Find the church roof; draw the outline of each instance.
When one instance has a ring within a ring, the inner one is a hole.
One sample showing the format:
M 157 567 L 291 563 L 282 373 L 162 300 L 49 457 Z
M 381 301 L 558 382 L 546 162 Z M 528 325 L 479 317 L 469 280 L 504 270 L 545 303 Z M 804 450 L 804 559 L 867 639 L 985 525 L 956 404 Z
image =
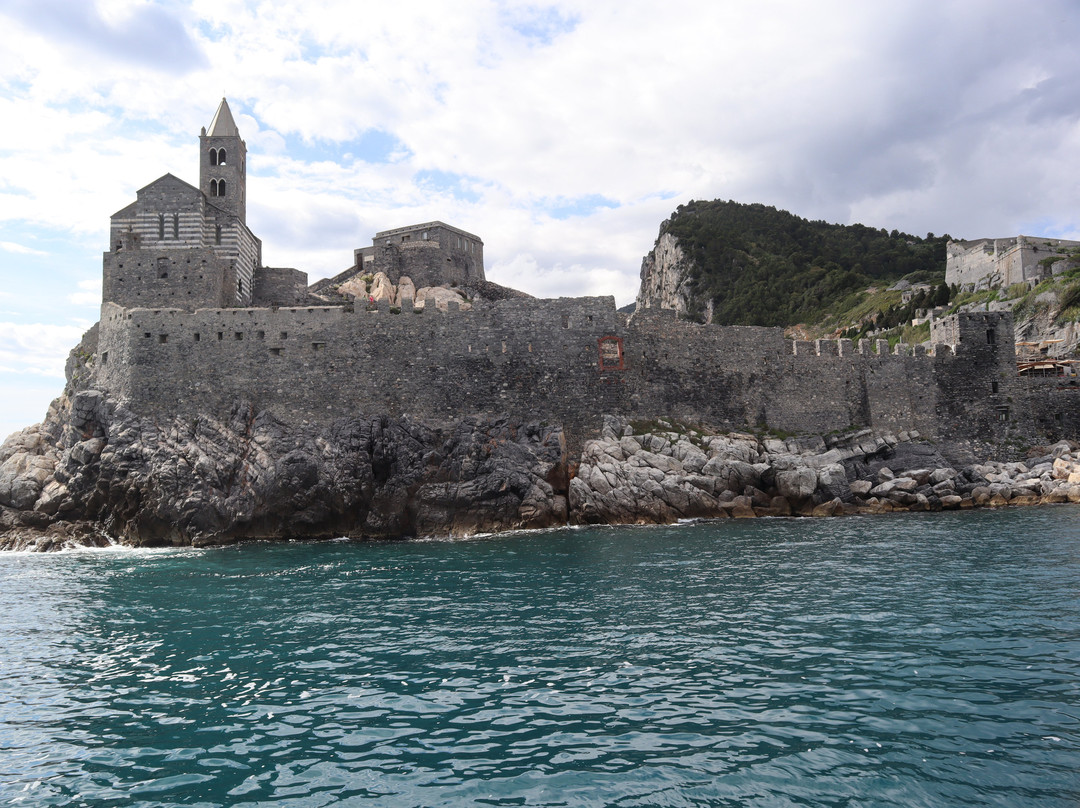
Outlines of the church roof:
M 211 137 L 239 137 L 239 132 L 236 124 L 233 118 L 229 107 L 225 98 L 223 98 L 216 112 L 208 130 L 207 135 Z

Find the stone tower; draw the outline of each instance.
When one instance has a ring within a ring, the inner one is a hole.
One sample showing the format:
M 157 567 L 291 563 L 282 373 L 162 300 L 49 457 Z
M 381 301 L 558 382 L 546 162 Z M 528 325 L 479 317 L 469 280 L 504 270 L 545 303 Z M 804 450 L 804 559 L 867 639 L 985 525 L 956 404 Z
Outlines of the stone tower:
M 200 189 L 213 205 L 237 217 L 241 223 L 246 223 L 246 145 L 241 137 L 226 100 L 223 97 L 208 130 L 204 128 L 200 135 Z

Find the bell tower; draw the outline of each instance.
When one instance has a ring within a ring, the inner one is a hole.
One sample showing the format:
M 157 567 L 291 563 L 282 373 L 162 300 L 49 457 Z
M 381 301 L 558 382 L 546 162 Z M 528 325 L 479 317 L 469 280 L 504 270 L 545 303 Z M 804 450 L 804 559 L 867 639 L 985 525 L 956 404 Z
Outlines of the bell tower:
M 226 100 L 223 98 L 215 114 L 208 130 L 204 128 L 200 135 L 200 190 L 216 206 L 237 217 L 239 221 L 246 224 L 246 145 L 241 137 Z

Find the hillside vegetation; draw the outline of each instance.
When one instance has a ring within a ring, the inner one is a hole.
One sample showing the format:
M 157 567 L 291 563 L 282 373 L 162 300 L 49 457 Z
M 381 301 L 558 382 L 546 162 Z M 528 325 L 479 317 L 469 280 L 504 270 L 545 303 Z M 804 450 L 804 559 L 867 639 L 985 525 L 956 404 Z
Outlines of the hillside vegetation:
M 682 204 L 660 230 L 676 237 L 682 249 L 691 260 L 689 316 L 701 320 L 711 300 L 714 324 L 784 326 L 800 323 L 851 322 L 848 314 L 865 302 L 867 287 L 886 287 L 903 278 L 913 283 L 944 284 L 947 235 L 921 237 L 859 225 L 840 225 L 808 220 L 770 206 L 717 200 Z

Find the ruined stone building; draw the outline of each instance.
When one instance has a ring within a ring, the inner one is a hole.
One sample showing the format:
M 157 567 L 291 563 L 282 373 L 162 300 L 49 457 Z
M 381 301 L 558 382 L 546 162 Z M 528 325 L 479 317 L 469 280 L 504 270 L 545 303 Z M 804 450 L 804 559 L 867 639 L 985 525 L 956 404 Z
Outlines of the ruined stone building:
M 949 285 L 970 286 L 979 289 L 1007 287 L 1019 283 L 1033 283 L 1043 280 L 1064 269 L 1070 263 L 1062 256 L 1058 261 L 1053 260 L 1064 252 L 1080 246 L 1080 242 L 1038 237 L 1018 236 L 1004 239 L 983 239 L 948 242 L 947 249 L 946 281 Z

